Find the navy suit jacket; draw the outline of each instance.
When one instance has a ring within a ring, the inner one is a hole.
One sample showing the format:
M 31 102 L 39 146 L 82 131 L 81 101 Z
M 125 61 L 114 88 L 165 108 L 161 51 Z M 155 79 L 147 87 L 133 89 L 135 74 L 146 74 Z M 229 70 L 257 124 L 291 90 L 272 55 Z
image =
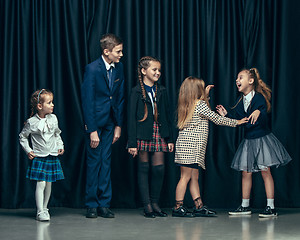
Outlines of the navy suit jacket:
M 112 72 L 113 85 L 111 90 L 109 87 L 109 82 L 105 65 L 101 56 L 96 60 L 85 67 L 84 80 L 81 88 L 82 100 L 83 115 L 85 123 L 85 129 L 87 133 L 93 132 L 109 123 L 112 118 L 115 125 L 122 127 L 123 123 L 124 88 L 124 79 L 123 66 L 121 62 L 115 63 L 115 67 Z
M 245 117 L 249 117 L 255 110 L 260 110 L 260 114 L 255 124 L 251 124 L 250 121 L 247 123 L 242 125 L 244 129 L 245 138 L 248 139 L 252 139 L 261 137 L 266 135 L 270 133 L 270 129 L 268 127 L 268 123 L 267 108 L 266 101 L 262 94 L 255 92 L 255 94 L 251 101 L 251 102 L 246 112 L 245 113 L 243 102 L 242 100 L 238 103 L 236 107 L 226 115 L 228 117 L 237 119 L 241 119 Z

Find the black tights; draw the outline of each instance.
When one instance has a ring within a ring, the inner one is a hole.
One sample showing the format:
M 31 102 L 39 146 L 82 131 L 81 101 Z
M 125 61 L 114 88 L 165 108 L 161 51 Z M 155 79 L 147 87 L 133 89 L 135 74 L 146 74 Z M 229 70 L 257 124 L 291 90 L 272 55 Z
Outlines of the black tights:
M 161 211 L 158 205 L 159 198 L 163 181 L 164 175 L 164 152 L 154 152 L 149 153 L 144 151 L 140 151 L 138 155 L 139 156 L 138 171 L 138 183 L 142 201 L 143 203 L 145 212 Z M 151 167 L 150 192 L 149 189 L 149 170 L 150 168 L 149 159 L 151 155 Z

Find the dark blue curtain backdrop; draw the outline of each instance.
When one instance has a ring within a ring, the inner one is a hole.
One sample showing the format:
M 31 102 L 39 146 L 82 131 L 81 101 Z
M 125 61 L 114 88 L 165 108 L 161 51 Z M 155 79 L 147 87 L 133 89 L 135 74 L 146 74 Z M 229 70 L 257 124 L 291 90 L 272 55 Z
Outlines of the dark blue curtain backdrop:
M 300 151 L 299 106 L 300 18 L 300 2 L 293 0 L 128 0 L 53 0 L 49 1 L 35 0 L 0 0 L 0 45 L 1 113 L 0 208 L 35 207 L 34 197 L 35 183 L 25 178 L 27 168 L 29 161 L 19 144 L 18 135 L 30 113 L 30 96 L 37 88 L 49 88 L 54 92 L 55 112 L 58 118 L 65 146 L 65 153 L 61 159 L 66 179 L 54 184 L 50 206 L 83 207 L 85 186 L 85 148 L 83 140 L 83 121 L 81 108 L 80 87 L 83 80 L 84 66 L 100 56 L 99 38 L 103 34 L 109 32 L 119 35 L 124 41 L 124 54 L 123 61 L 126 79 L 126 102 L 130 89 L 137 83 L 137 64 L 140 57 L 150 55 L 162 59 L 162 72 L 161 83 L 167 87 L 170 101 L 170 108 L 175 120 L 178 90 L 184 78 L 191 75 L 203 78 L 207 84 L 215 84 L 211 97 L 211 105 L 214 110 L 217 103 L 229 107 L 233 105 L 238 95 L 235 84 L 236 75 L 241 68 L 245 66 L 258 68 L 264 81 L 272 87 L 272 110 L 269 123 L 273 132 L 287 149 L 294 161 L 284 167 L 272 170 L 275 182 L 275 199 L 277 207 L 300 207 Z M 241 193 L 241 174 L 231 169 L 230 164 L 241 138 L 241 130 L 211 125 L 206 157 L 207 171 L 200 171 L 200 181 L 201 191 L 205 204 L 215 208 L 234 208 L 240 203 Z M 113 146 L 112 169 L 113 197 L 112 207 L 122 208 L 126 207 L 133 208 L 141 206 L 136 182 L 136 159 L 130 158 L 126 150 L 127 132 L 126 126 L 122 130 L 122 138 Z M 162 207 L 171 207 L 174 202 L 175 189 L 179 176 L 179 169 L 173 164 L 174 155 L 169 153 L 166 157 L 166 174 L 160 201 Z M 253 174 L 252 207 L 262 208 L 265 204 L 265 194 L 261 174 Z M 187 205 L 192 205 L 191 199 L 187 193 Z

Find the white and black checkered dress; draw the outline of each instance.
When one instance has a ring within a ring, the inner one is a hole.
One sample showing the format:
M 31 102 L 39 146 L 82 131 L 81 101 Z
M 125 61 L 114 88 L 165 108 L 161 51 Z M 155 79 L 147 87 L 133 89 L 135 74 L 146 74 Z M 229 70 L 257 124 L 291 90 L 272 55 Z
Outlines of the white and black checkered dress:
M 207 104 L 203 100 L 199 100 L 196 104 L 192 119 L 185 125 L 184 129 L 179 131 L 179 135 L 176 142 L 175 159 L 175 163 L 180 164 L 186 165 L 197 164 L 205 170 L 205 155 L 208 137 L 209 129 L 209 120 L 213 122 L 218 125 L 222 125 L 226 126 L 235 127 L 237 124 L 237 120 L 221 116 L 210 109 Z

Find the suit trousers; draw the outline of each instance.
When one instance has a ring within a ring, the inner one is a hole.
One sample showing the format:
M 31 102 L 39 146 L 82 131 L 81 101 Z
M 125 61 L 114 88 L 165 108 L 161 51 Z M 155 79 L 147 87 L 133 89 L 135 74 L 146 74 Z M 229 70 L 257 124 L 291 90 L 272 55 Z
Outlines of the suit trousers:
M 85 139 L 87 152 L 87 159 L 86 164 L 87 168 L 86 183 L 86 189 L 85 204 L 87 208 L 110 207 L 110 203 L 112 195 L 111 182 L 111 159 L 112 143 L 114 132 L 114 126 L 113 121 L 97 131 L 99 136 L 100 142 L 97 148 L 90 148 L 90 133 L 86 133 Z

